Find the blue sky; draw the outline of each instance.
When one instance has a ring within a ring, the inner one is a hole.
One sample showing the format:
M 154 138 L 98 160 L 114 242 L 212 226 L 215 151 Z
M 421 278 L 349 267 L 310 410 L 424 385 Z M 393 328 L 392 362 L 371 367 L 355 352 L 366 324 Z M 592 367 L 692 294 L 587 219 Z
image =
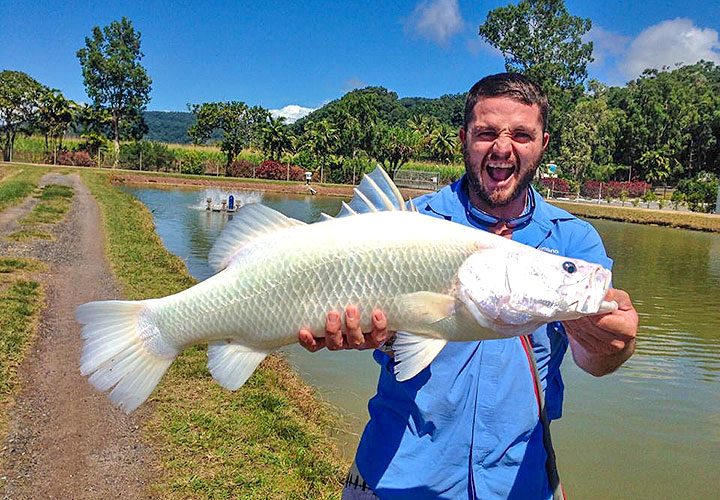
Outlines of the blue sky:
M 335 1 L 305 0 L 301 2 L 227 1 L 186 2 L 165 0 L 96 2 L 34 0 L 30 1 L 2 0 L 0 4 L 0 68 L 24 71 L 45 85 L 59 89 L 70 99 L 87 103 L 77 53 L 95 25 L 103 26 L 126 15 L 142 34 L 143 64 L 153 80 L 149 110 L 186 111 L 186 104 L 225 100 L 238 100 L 276 110 L 291 105 L 314 109 L 356 87 L 379 84 L 397 92 L 400 97 L 416 96 L 431 97 L 466 91 L 479 77 L 504 70 L 503 56 L 482 42 L 476 32 L 489 10 L 508 3 L 497 1 L 441 0 L 410 1 Z M 620 85 L 637 76 L 643 68 L 694 62 L 702 58 L 720 64 L 720 4 L 714 0 L 611 0 L 595 1 L 565 0 L 570 14 L 590 18 L 594 25 L 589 37 L 595 41 L 595 62 L 589 68 L 590 76 L 610 85 Z

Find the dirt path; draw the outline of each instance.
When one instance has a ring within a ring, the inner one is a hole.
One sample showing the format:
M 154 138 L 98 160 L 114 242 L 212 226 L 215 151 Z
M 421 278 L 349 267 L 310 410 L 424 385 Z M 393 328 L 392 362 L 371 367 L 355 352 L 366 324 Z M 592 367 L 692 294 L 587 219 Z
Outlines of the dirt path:
M 138 428 L 148 409 L 143 409 L 129 416 L 117 410 L 80 375 L 78 367 L 81 348 L 79 328 L 74 319 L 74 309 L 80 304 L 92 300 L 118 297 L 118 287 L 112 278 L 104 256 L 101 220 L 97 204 L 77 175 L 47 174 L 40 183 L 70 184 L 75 190 L 73 205 L 65 220 L 51 229 L 57 236 L 57 241 L 36 241 L 12 243 L 2 237 L 15 229 L 16 222 L 29 212 L 36 202 L 32 200 L 0 216 L 0 255 L 17 255 L 37 258 L 48 265 L 49 271 L 38 276 L 44 287 L 46 302 L 34 344 L 21 367 L 22 388 L 9 414 L 8 434 L 0 444 L 0 498 L 23 499 L 68 499 L 147 498 L 146 487 L 158 470 L 152 451 L 140 438 Z

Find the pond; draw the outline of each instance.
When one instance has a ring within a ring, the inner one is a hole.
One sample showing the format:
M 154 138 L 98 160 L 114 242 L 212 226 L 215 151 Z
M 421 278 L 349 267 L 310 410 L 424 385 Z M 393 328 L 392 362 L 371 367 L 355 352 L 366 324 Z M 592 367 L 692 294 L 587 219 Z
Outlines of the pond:
M 641 323 L 636 354 L 616 374 L 596 379 L 579 370 L 567 355 L 563 368 L 566 391 L 563 418 L 552 424 L 560 471 L 568 498 L 595 499 L 719 498 L 720 484 L 720 235 L 716 234 L 605 221 L 591 221 L 601 234 L 614 263 L 614 286 L 628 290 L 638 310 Z M 195 278 L 202 280 L 213 274 L 205 259 L 214 241 L 233 214 L 204 211 L 206 197 L 223 195 L 219 192 L 171 189 L 124 188 L 152 210 L 158 233 L 169 250 L 182 258 Z M 286 349 L 287 356 L 300 375 L 341 411 L 348 430 L 338 437 L 344 452 L 351 457 L 367 416 L 365 405 L 374 392 L 378 369 L 368 352 L 322 352 L 311 354 L 294 345 Z M 311 223 L 323 212 L 335 214 L 342 200 L 337 198 L 251 193 L 234 193 L 240 200 L 259 201 L 292 217 Z

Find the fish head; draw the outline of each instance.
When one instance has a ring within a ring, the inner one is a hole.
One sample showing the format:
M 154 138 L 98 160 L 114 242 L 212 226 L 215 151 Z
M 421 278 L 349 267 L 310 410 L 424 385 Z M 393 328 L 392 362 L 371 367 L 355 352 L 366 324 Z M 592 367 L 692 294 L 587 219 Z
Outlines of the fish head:
M 503 332 L 502 325 L 532 326 L 557 321 L 573 319 L 614 310 L 618 306 L 604 300 L 611 283 L 611 272 L 599 265 L 580 260 L 555 255 L 532 249 L 513 250 L 494 248 L 480 250 L 469 256 L 458 271 L 458 297 L 478 321 L 482 321 Z

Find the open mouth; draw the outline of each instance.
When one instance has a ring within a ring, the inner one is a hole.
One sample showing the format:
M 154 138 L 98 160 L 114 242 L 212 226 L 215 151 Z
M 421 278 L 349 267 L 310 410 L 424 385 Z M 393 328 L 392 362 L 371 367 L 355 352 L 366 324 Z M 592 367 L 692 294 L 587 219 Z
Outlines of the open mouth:
M 514 172 L 515 168 L 514 164 L 495 164 L 493 165 L 487 165 L 486 170 L 489 176 L 493 181 L 498 182 L 502 182 L 510 178 Z

